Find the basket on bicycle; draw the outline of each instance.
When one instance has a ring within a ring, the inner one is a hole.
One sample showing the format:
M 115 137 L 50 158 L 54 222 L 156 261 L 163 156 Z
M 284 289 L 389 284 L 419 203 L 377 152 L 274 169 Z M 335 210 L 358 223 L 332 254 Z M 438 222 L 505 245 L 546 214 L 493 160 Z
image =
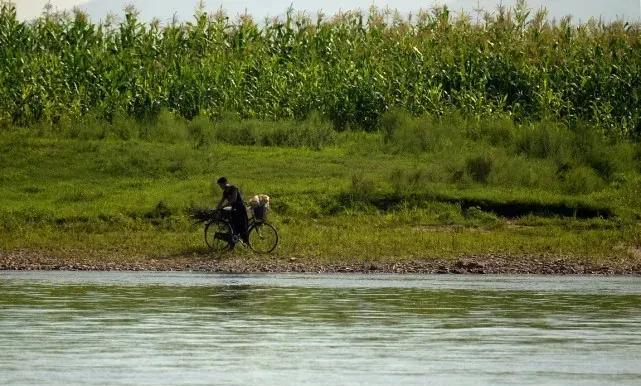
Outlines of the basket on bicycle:
M 267 218 L 267 214 L 269 209 L 269 205 L 270 199 L 268 195 L 260 194 L 253 197 L 249 200 L 249 204 L 251 208 L 253 216 L 256 221 L 265 222 Z
M 253 207 L 252 209 L 254 218 L 256 221 L 260 221 L 264 222 L 267 218 L 268 206 L 259 206 L 257 207 Z

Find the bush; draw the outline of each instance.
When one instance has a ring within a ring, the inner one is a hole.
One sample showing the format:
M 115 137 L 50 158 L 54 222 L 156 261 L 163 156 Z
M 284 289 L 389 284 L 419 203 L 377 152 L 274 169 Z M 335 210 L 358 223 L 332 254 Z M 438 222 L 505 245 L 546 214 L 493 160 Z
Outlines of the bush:
M 346 132 L 336 133 L 334 143 L 346 150 L 347 155 L 354 155 L 367 156 L 373 153 L 379 153 L 384 151 L 385 146 L 380 136 L 360 131 L 344 131 Z
M 561 125 L 544 122 L 532 125 L 522 126 L 518 131 L 516 141 L 516 148 L 517 152 L 533 157 L 545 159 L 547 158 L 552 159 L 559 160 L 559 162 L 565 162 L 570 158 L 569 154 L 569 150 L 572 146 L 573 135 L 571 131 Z
M 398 109 L 391 109 L 382 115 L 380 119 L 380 129 L 383 136 L 383 140 L 385 144 L 392 143 L 395 138 L 395 133 L 404 128 L 411 126 L 413 123 L 413 118 L 405 111 Z
M 495 159 L 493 155 L 484 154 L 486 155 L 480 155 L 469 158 L 466 161 L 466 170 L 470 176 L 474 181 L 482 183 L 486 183 L 491 172 L 494 164 Z
M 222 142 L 237 145 L 254 145 L 260 142 L 255 130 L 256 122 L 251 120 L 243 121 L 238 121 L 226 120 L 224 121 L 219 121 L 214 124 L 216 136 L 216 139 Z
M 509 117 L 501 116 L 481 119 L 477 124 L 467 130 L 468 136 L 475 140 L 482 139 L 494 146 L 501 146 L 506 147 L 511 146 L 514 141 L 515 127 L 513 120 Z
M 432 134 L 434 127 L 432 120 L 427 116 L 419 118 L 413 118 L 408 113 L 401 110 L 392 110 L 383 115 L 380 126 L 382 131 L 384 144 L 387 145 L 387 150 L 393 153 L 418 154 L 427 151 L 433 141 Z
M 493 185 L 516 187 L 520 186 L 527 187 L 542 187 L 547 189 L 558 186 L 557 168 L 555 163 L 547 160 L 531 159 L 521 155 L 516 156 L 512 155 L 499 154 L 495 159 L 493 167 L 487 182 Z
M 352 177 L 349 193 L 350 196 L 353 201 L 368 203 L 371 200 L 375 192 L 375 185 L 373 181 L 362 174 L 354 174 Z
M 476 206 L 468 207 L 464 212 L 465 218 L 475 225 L 493 225 L 501 221 L 499 219 L 495 214 L 488 212 L 483 211 L 482 209 Z
M 450 225 L 462 223 L 464 219 L 460 207 L 453 205 L 449 205 L 449 207 L 438 211 L 436 216 L 436 220 L 439 224 L 446 225 Z
M 569 171 L 564 177 L 564 190 L 569 193 L 578 194 L 583 194 L 595 192 L 603 188 L 603 180 L 597 175 L 593 169 L 584 166 L 580 166 Z
M 421 169 L 410 170 L 406 171 L 397 168 L 392 171 L 389 178 L 395 195 L 402 197 L 417 192 L 426 177 L 425 172 Z
M 328 145 L 336 143 L 336 134 L 328 121 L 323 120 L 319 114 L 313 113 L 306 119 L 302 121 L 289 120 L 277 121 L 246 120 L 242 121 L 229 119 L 216 122 L 215 127 L 216 138 L 222 142 L 238 145 L 252 145 L 298 147 L 307 147 L 312 149 L 319 150 Z
M 189 137 L 193 142 L 195 148 L 199 148 L 203 146 L 211 144 L 215 138 L 215 134 L 213 124 L 207 116 L 201 114 L 193 118 L 187 125 L 187 130 Z
M 336 133 L 329 122 L 325 120 L 317 113 L 312 113 L 308 118 L 302 121 L 288 121 L 278 122 L 266 127 L 262 132 L 261 144 L 269 146 L 305 147 L 316 150 L 319 150 L 328 145 L 334 144 L 336 140 Z
M 316 112 L 312 112 L 305 121 L 302 122 L 302 129 L 300 132 L 297 143 L 293 144 L 295 146 L 302 146 L 311 148 L 317 150 L 319 150 L 328 145 L 335 144 L 336 140 L 336 132 L 328 121 L 324 119 L 320 113 Z
M 609 143 L 608 138 L 601 134 L 593 127 L 586 125 L 579 125 L 575 128 L 576 134 L 576 146 L 575 150 L 577 159 L 594 169 L 604 180 L 612 181 L 613 177 L 623 171 L 634 169 L 634 149 L 632 145 L 626 143 L 618 142 Z
M 141 133 L 140 138 L 143 139 L 151 139 L 159 142 L 170 143 L 175 143 L 187 140 L 189 137 L 187 128 L 188 122 L 186 119 L 167 110 L 163 109 L 155 118 L 143 124 L 143 129 L 146 133 L 146 136 Z

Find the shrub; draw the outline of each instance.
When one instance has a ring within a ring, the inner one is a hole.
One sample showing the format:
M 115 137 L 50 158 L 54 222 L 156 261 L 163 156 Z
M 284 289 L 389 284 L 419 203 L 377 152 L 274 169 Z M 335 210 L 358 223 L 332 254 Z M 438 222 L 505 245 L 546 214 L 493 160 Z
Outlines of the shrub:
M 110 130 L 110 126 L 109 122 L 93 113 L 89 113 L 74 122 L 64 126 L 62 134 L 63 136 L 68 138 L 89 139 L 101 139 L 105 138 Z
M 336 133 L 329 122 L 323 118 L 321 114 L 317 112 L 312 112 L 302 124 L 302 129 L 299 136 L 297 136 L 298 141 L 289 145 L 291 146 L 300 146 L 307 147 L 312 149 L 319 150 L 326 146 L 336 143 Z
M 500 220 L 495 214 L 488 212 L 483 211 L 482 209 L 476 206 L 472 206 L 464 210 L 464 214 L 465 218 L 475 225 L 492 225 L 498 223 Z
M 351 183 L 349 191 L 350 198 L 354 201 L 361 202 L 368 202 L 372 199 L 375 192 L 375 186 L 374 181 L 370 179 L 359 173 L 352 176 Z
M 622 142 L 613 141 L 613 142 L 598 132 L 595 128 L 582 124 L 575 127 L 576 135 L 576 146 L 575 150 L 577 159 L 594 169 L 603 179 L 611 181 L 614 176 L 626 170 L 634 170 L 634 147 L 630 144 Z
M 199 148 L 206 145 L 211 144 L 215 138 L 215 134 L 212 122 L 210 120 L 207 116 L 201 114 L 193 118 L 187 125 L 187 130 L 189 137 L 193 142 L 195 148 Z
M 245 121 L 228 121 L 216 122 L 215 125 L 216 139 L 222 142 L 238 145 L 254 145 L 260 143 L 259 135 L 256 129 L 257 122 L 250 120 Z
M 307 147 L 312 149 L 319 150 L 328 145 L 336 143 L 336 133 L 332 128 L 330 123 L 322 118 L 319 114 L 313 113 L 306 119 L 301 121 L 293 120 L 272 121 L 250 120 L 241 120 L 230 119 L 220 120 L 215 123 L 215 137 L 222 142 L 238 145 L 252 145 L 298 147 Z
M 405 111 L 398 109 L 392 109 L 383 114 L 380 119 L 380 129 L 382 133 L 384 144 L 393 143 L 397 132 L 412 125 L 413 123 L 413 118 Z
M 542 187 L 548 189 L 556 185 L 558 178 L 556 164 L 547 160 L 531 159 L 521 155 L 515 155 L 499 154 L 494 161 L 494 166 L 488 179 L 488 183 L 495 185 L 515 187 L 519 186 L 528 187 Z
M 140 129 L 140 133 L 139 137 L 142 139 L 152 140 L 165 143 L 175 143 L 183 141 L 189 138 L 187 127 L 188 121 L 185 119 L 163 108 L 158 115 L 139 124 Z
M 486 140 L 490 145 L 507 147 L 511 146 L 514 141 L 515 127 L 513 120 L 509 117 L 497 115 L 489 118 L 483 118 L 475 125 L 471 125 L 467 130 L 468 136 L 476 140 L 481 139 Z
M 489 154 L 480 155 L 471 157 L 466 160 L 466 170 L 470 176 L 474 181 L 482 183 L 486 183 L 494 165 L 494 156 Z
M 545 159 L 546 158 L 560 160 L 561 163 L 570 158 L 568 150 L 572 148 L 573 133 L 564 126 L 547 122 L 540 122 L 540 123 L 522 126 L 518 131 L 516 141 L 516 148 L 517 152 L 533 157 Z
M 394 194 L 402 197 L 417 192 L 422 184 L 426 177 L 424 170 L 420 169 L 411 170 L 405 171 L 398 168 L 392 171 L 389 178 Z
M 430 118 L 426 116 L 419 118 L 413 118 L 406 111 L 395 109 L 383 114 L 380 125 L 383 138 L 383 142 L 386 146 L 388 151 L 394 153 L 419 154 L 428 150 L 430 143 L 432 142 L 431 133 L 433 126 Z
M 580 166 L 573 169 L 564 175 L 564 190 L 569 193 L 578 194 L 583 194 L 595 192 L 603 188 L 603 180 L 597 175 L 593 169 L 584 166 Z
M 325 120 L 317 113 L 312 113 L 309 117 L 301 121 L 290 120 L 277 122 L 265 126 L 261 133 L 261 144 L 269 146 L 305 147 L 316 150 L 319 150 L 328 145 L 336 143 L 336 133 L 329 122 Z

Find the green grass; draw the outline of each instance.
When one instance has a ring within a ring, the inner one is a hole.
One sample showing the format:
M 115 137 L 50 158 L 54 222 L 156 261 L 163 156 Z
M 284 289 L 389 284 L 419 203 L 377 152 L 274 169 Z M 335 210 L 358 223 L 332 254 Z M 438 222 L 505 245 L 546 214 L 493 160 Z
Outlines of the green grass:
M 625 142 L 598 142 L 609 151 L 599 156 L 614 166 L 611 174 L 602 174 L 583 153 L 573 153 L 577 139 L 574 129 L 565 129 L 565 143 L 549 154 L 532 153 L 518 143 L 522 130 L 543 130 L 544 125 L 509 127 L 515 138 L 496 140 L 472 133 L 470 127 L 445 129 L 449 122 L 412 121 L 408 118 L 402 126 L 393 126 L 390 134 L 353 132 L 333 133 L 331 140 L 321 146 L 265 142 L 249 145 L 235 144 L 236 138 L 219 136 L 216 126 L 237 124 L 200 122 L 209 139 L 200 142 L 190 134 L 142 139 L 137 133 L 124 140 L 117 136 L 86 137 L 27 129 L 11 129 L 0 134 L 0 250 L 45 250 L 55 254 L 85 254 L 115 258 L 207 255 L 200 227 L 191 226 L 186 214 L 190 206 L 213 206 L 220 194 L 212 182 L 222 174 L 240 186 L 246 197 L 263 192 L 273 197 L 271 220 L 278 228 L 283 240 L 271 257 L 278 259 L 299 258 L 328 263 L 365 260 L 398 261 L 420 258 L 442 258 L 491 254 L 565 256 L 603 261 L 614 256 L 626 258 L 641 246 L 641 205 L 637 199 L 641 189 L 641 179 L 633 144 Z M 415 135 L 426 135 L 429 146 L 417 152 L 404 149 L 405 136 L 395 137 L 396 131 L 413 130 Z M 273 136 L 279 123 L 253 124 L 254 136 Z M 559 212 L 559 208 L 574 208 L 592 215 L 575 217 Z M 516 215 L 507 217 L 500 211 L 509 206 L 518 208 Z M 239 250 L 234 253 L 253 258 L 247 250 Z M 183 126 L 161 128 L 177 133 Z M 581 179 L 599 181 L 589 186 Z M 168 209 L 160 212 L 156 209 L 160 203 Z M 136 131 L 122 126 L 121 131 Z
M 0 250 L 45 250 L 55 254 L 91 254 L 125 258 L 129 256 L 164 257 L 207 254 L 200 229 L 191 225 L 185 213 L 191 206 L 213 206 L 220 193 L 212 181 L 224 174 L 247 195 L 266 193 L 273 198 L 272 218 L 283 238 L 273 258 L 299 257 L 331 262 L 359 259 L 397 260 L 483 254 L 570 256 L 597 259 L 639 256 L 641 248 L 641 159 L 638 69 L 640 65 L 640 24 L 548 21 L 544 11 L 530 13 L 525 2 L 484 15 L 478 23 L 465 16 L 454 17 L 445 6 L 422 12 L 409 21 L 389 11 L 352 12 L 316 20 L 288 11 L 284 18 L 259 25 L 248 16 L 232 22 L 221 12 L 210 16 L 199 10 L 191 22 L 166 25 L 141 23 L 131 7 L 120 23 L 93 24 L 81 11 L 68 15 L 48 13 L 30 23 L 18 21 L 13 4 L 0 0 Z

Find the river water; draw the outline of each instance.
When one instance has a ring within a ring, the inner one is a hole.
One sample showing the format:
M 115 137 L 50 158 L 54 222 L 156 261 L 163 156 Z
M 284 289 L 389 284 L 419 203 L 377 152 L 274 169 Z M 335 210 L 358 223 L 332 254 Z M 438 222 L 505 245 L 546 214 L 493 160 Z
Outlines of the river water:
M 225 275 L 192 273 L 42 272 L 0 272 L 0 385 L 488 385 L 641 385 L 641 278 L 623 277 L 320 275 Z

